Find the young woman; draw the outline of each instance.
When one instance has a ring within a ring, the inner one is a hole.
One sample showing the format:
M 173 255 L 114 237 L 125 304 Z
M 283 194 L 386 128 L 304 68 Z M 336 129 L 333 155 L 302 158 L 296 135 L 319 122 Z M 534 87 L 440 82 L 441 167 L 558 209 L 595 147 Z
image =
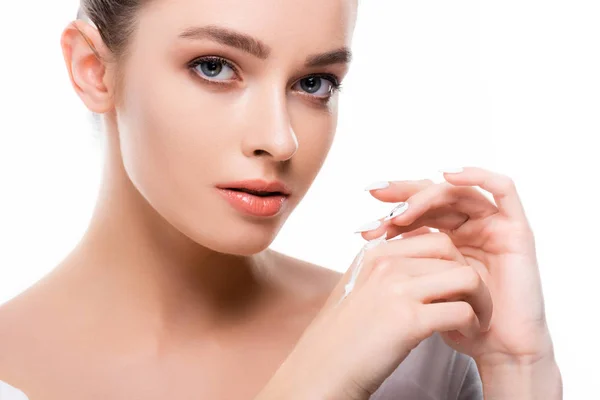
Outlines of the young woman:
M 348 70 L 357 9 L 357 0 L 227 0 L 82 0 L 80 18 L 67 26 L 60 41 L 74 91 L 101 122 L 108 145 L 102 187 L 89 229 L 71 254 L 49 274 L 0 309 L 0 399 L 64 400 L 69 399 L 482 399 L 561 399 L 561 379 L 546 324 L 533 237 L 511 179 L 473 166 L 444 175 L 447 182 L 417 181 L 380 182 L 368 188 L 378 200 L 400 204 L 391 214 L 360 230 L 369 241 L 386 233 L 389 241 L 367 250 L 352 292 L 343 297 L 353 267 L 345 275 L 269 250 L 269 245 L 319 173 L 336 131 L 338 88 Z M 496 205 L 472 187 L 477 185 L 493 193 Z

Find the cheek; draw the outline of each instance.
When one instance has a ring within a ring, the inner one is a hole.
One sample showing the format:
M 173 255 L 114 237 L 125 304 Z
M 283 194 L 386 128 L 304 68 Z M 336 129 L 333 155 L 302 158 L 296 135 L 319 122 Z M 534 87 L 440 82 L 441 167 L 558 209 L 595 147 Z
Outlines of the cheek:
M 329 113 L 317 116 L 307 117 L 305 116 L 302 123 L 295 124 L 294 129 L 298 139 L 298 150 L 294 157 L 294 164 L 299 175 L 307 189 L 313 181 L 323 165 L 331 147 L 335 135 L 337 123 L 337 107 Z
M 199 212 L 207 194 L 206 187 L 211 183 L 206 171 L 211 171 L 218 162 L 218 157 L 225 145 L 226 138 L 219 133 L 228 131 L 226 108 L 216 102 L 213 95 L 194 86 L 194 82 L 171 72 L 145 71 L 145 77 L 139 76 L 129 80 L 126 96 L 127 102 L 124 108 L 126 112 L 119 120 L 120 146 L 124 166 L 129 177 L 138 190 L 157 211 L 174 225 L 185 216 L 191 222 L 202 217 Z
M 268 229 L 259 229 L 253 224 L 241 224 L 237 218 L 224 218 L 232 213 L 228 206 L 216 193 L 213 184 L 243 172 L 248 160 L 241 153 L 240 141 L 248 132 L 246 112 L 252 112 L 242 104 L 238 104 L 227 95 L 212 92 L 184 72 L 178 73 L 150 69 L 153 63 L 147 63 L 148 67 L 138 74 L 129 74 L 124 95 L 125 104 L 118 117 L 121 156 L 127 174 L 135 187 L 152 207 L 175 228 L 195 241 L 215 250 L 230 253 L 242 252 L 249 253 L 258 251 L 271 241 L 282 221 L 274 220 Z M 290 172 L 285 178 L 291 179 L 298 192 L 306 191 L 320 170 L 332 144 L 337 122 L 337 106 L 327 111 L 313 109 L 305 104 L 293 105 L 289 109 L 291 122 L 298 139 L 298 150 L 293 159 Z M 302 196 L 298 196 L 290 206 L 291 211 Z M 232 108 L 239 111 L 232 114 Z

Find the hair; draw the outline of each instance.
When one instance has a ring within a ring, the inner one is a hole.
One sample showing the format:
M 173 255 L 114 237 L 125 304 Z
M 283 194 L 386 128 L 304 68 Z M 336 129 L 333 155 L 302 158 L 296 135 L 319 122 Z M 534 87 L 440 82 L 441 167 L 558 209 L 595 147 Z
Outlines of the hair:
M 87 36 L 74 24 L 76 28 L 84 38 L 98 59 L 106 63 L 114 63 L 116 92 L 115 97 L 118 102 L 120 98 L 123 80 L 122 67 L 130 52 L 130 44 L 136 30 L 139 11 L 149 0 L 80 0 L 80 5 L 76 18 L 80 20 L 84 20 L 94 26 L 98 31 L 106 48 L 110 51 L 109 58 L 102 57 L 96 50 Z
M 104 43 L 117 60 L 127 56 L 129 48 L 129 44 L 137 26 L 137 16 L 141 7 L 149 0 L 80 0 L 80 7 L 77 14 L 77 19 L 86 19 L 95 25 Z
M 75 26 L 93 50 L 97 58 L 105 62 L 114 62 L 115 64 L 117 93 L 115 95 L 117 101 L 121 93 L 123 78 L 120 68 L 127 58 L 130 51 L 130 45 L 133 36 L 137 28 L 138 15 L 141 8 L 147 4 L 150 0 L 80 0 L 80 5 L 76 18 L 80 20 L 85 20 L 96 27 L 105 45 L 111 53 L 112 60 L 103 59 L 91 43 L 88 37 L 80 30 Z

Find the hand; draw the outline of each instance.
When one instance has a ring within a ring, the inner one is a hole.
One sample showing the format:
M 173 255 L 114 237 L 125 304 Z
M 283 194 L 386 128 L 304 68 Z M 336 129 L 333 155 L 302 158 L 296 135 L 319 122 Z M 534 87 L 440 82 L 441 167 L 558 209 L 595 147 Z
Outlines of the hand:
M 323 307 L 304 333 L 293 350 L 259 397 L 263 399 L 288 398 L 368 399 L 372 394 L 420 342 L 436 332 L 458 330 L 464 337 L 473 338 L 488 328 L 492 312 L 491 295 L 478 273 L 471 268 L 445 233 L 430 233 L 399 240 L 385 242 L 366 251 L 352 291 L 343 299 L 344 287 L 355 268 L 349 268 L 329 297 Z
M 479 365 L 493 365 L 517 360 L 533 363 L 552 354 L 552 345 L 546 323 L 544 304 L 533 235 L 513 181 L 508 177 L 479 168 L 469 167 L 462 172 L 444 174 L 445 182 L 434 184 L 431 180 L 391 182 L 389 187 L 370 191 L 374 197 L 385 202 L 405 202 L 409 205 L 404 212 L 388 220 L 381 219 L 381 226 L 374 230 L 361 233 L 366 240 L 380 236 L 387 230 L 389 238 L 419 229 L 435 228 L 447 234 L 464 257 L 467 263 L 475 269 L 489 288 L 493 302 L 494 310 L 489 331 L 474 338 L 468 338 L 456 333 L 447 333 L 443 335 L 446 342 L 457 350 L 473 357 Z M 470 186 L 478 186 L 492 194 L 496 205 L 475 188 Z

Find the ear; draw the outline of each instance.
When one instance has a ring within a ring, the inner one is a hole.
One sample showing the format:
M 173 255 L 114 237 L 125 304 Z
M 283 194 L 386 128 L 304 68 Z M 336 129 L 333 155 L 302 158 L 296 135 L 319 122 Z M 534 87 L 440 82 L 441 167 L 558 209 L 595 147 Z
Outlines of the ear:
M 112 54 L 104 44 L 97 28 L 82 20 L 75 20 L 66 27 L 61 36 L 61 47 L 71 82 L 76 92 L 90 111 L 101 114 L 114 109 L 114 86 L 115 82 L 113 78 L 114 72 L 113 64 L 110 63 Z

